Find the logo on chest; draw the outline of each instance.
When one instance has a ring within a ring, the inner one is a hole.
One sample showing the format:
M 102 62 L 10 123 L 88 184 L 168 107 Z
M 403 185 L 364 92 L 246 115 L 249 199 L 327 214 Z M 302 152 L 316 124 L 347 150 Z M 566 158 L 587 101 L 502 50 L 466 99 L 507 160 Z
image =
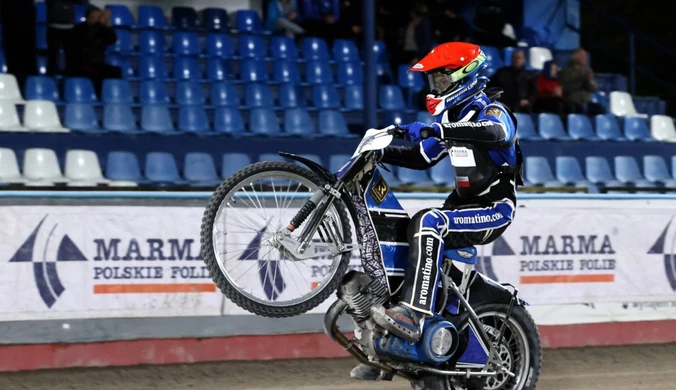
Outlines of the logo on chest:
M 449 151 L 450 156 L 453 167 L 475 167 L 476 165 L 473 150 L 469 149 L 465 147 L 451 147 Z

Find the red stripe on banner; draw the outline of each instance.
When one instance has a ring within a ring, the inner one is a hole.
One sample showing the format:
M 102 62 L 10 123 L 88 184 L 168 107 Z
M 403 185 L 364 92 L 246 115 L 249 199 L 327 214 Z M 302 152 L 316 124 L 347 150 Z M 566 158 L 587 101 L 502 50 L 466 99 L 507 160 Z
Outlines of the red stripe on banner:
M 93 290 L 94 294 L 113 294 L 136 293 L 182 293 L 205 292 L 216 292 L 216 285 L 212 283 L 169 283 L 167 284 L 95 284 Z
M 547 284 L 570 283 L 603 283 L 614 282 L 614 274 L 586 274 L 584 275 L 542 275 L 520 276 L 520 284 Z
M 241 336 L 201 339 L 160 339 L 70 344 L 0 345 L 0 372 L 77 367 L 125 366 L 147 364 L 166 364 L 237 360 L 264 360 L 310 358 L 332 358 L 348 356 L 344 349 L 321 333 L 304 334 Z M 548 348 L 666 343 L 676 342 L 676 320 L 658 321 L 541 326 L 539 330 L 543 347 Z

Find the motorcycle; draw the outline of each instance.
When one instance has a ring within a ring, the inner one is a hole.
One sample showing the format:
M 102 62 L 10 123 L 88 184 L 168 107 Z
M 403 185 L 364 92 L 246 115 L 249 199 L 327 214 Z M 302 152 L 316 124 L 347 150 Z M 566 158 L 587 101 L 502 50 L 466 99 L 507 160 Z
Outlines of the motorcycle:
M 540 373 L 542 353 L 538 330 L 516 288 L 508 283 L 499 284 L 473 269 L 478 260 L 476 248 L 446 248 L 434 316 L 425 320 L 421 339 L 412 344 L 381 330 L 372 320 L 378 309 L 396 303 L 407 261 L 408 245 L 405 232 L 410 218 L 386 183 L 387 168 L 378 162 L 379 151 L 390 145 L 394 138 L 404 138 L 407 132 L 395 126 L 367 131 L 352 156 L 337 172 L 333 173 L 308 158 L 281 152 L 281 156 L 295 162 L 279 161 L 258 162 L 243 168 L 221 184 L 214 192 L 204 213 L 201 229 L 202 254 L 211 276 L 224 295 L 241 308 L 257 315 L 279 318 L 299 315 L 318 307 L 336 290 L 337 298 L 325 312 L 324 332 L 360 362 L 380 370 L 382 379 L 391 380 L 395 375 L 408 380 L 414 389 L 448 390 L 453 389 L 534 389 Z M 338 320 L 343 315 L 350 316 L 354 325 L 354 336 L 349 337 L 339 329 Z M 257 276 L 246 278 L 241 271 L 248 260 L 256 261 L 248 269 L 257 269 Z M 347 273 L 352 255 L 358 249 L 362 271 L 355 267 Z M 309 274 L 322 280 L 297 284 L 293 268 L 306 279 Z M 242 280 L 255 283 L 250 289 L 242 285 Z M 225 250 L 217 250 L 222 238 Z M 423 130 L 423 139 L 431 134 Z

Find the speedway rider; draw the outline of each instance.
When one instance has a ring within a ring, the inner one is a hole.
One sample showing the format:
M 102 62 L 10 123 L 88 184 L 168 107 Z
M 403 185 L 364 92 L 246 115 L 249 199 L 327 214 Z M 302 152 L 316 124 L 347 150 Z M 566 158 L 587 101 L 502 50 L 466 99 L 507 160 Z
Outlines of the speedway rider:
M 419 144 L 412 146 L 388 146 L 382 153 L 381 162 L 388 164 L 419 170 L 427 169 L 438 164 L 449 152 L 455 175 L 455 188 L 441 208 L 423 209 L 413 216 L 408 227 L 409 258 L 399 303 L 391 308 L 376 307 L 372 312 L 375 323 L 392 334 L 412 343 L 420 339 L 425 317 L 433 315 L 444 250 L 491 243 L 502 234 L 514 218 L 516 202 L 516 186 L 523 184 L 521 175 L 522 157 L 517 140 L 516 119 L 506 107 L 484 92 L 488 78 L 478 75 L 485 66 L 486 56 L 476 44 L 452 42 L 438 46 L 410 69 L 427 74 L 432 93 L 427 96 L 427 110 L 437 118 L 435 123 L 416 122 L 398 127 L 407 131 L 407 138 Z M 353 378 L 367 380 L 382 379 L 381 372 L 367 365 L 358 365 L 351 373 Z M 421 134 L 431 131 L 432 136 L 424 139 Z

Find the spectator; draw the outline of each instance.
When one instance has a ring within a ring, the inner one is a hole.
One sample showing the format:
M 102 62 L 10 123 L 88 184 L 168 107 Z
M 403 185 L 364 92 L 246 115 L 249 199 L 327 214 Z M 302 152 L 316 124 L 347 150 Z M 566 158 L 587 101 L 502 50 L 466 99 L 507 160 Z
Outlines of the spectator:
M 47 18 L 48 27 L 47 28 L 47 70 L 50 75 L 60 74 L 59 57 L 59 53 L 62 48 L 67 54 L 69 50 L 66 46 L 70 41 L 70 35 L 75 24 L 75 3 L 86 3 L 89 1 L 83 0 L 46 0 Z
M 70 47 L 71 52 L 68 65 L 70 75 L 78 77 L 86 77 L 92 79 L 95 87 L 99 93 L 103 79 L 110 78 L 122 78 L 121 68 L 105 64 L 105 55 L 106 47 L 116 42 L 117 38 L 115 31 L 111 26 L 110 15 L 110 10 L 103 11 L 93 6 L 87 10 L 85 22 L 78 24 L 73 28 Z
M 308 35 L 313 36 L 320 37 L 326 40 L 330 46 L 335 39 L 339 37 L 340 33 L 339 16 L 339 9 L 338 0 L 311 0 L 305 2 L 303 23 L 303 27 Z
M 510 46 L 515 46 L 517 42 L 515 41 L 513 33 L 513 27 L 509 26 L 507 21 L 505 0 L 483 0 L 477 8 L 474 20 L 474 24 L 478 28 L 477 37 L 481 45 L 495 46 L 500 48 Z
M 33 1 L 4 0 L 6 1 L 0 1 L 0 13 L 2 16 L 2 27 L 1 25 L 3 39 L 2 46 L 4 50 L 7 72 L 15 76 L 19 85 L 23 85 L 27 77 L 37 73 L 36 62 L 36 30 L 35 15 L 36 9 Z
M 415 64 L 431 50 L 435 44 L 434 35 L 430 21 L 426 14 L 428 8 L 422 3 L 417 3 L 410 12 L 410 19 L 404 33 L 404 37 L 402 45 L 403 49 L 395 56 L 395 66 L 399 64 Z
M 592 69 L 588 66 L 588 59 L 586 51 L 582 48 L 579 48 L 571 54 L 571 61 L 560 71 L 560 79 L 563 91 L 563 97 L 569 103 L 576 113 L 586 113 L 589 115 L 595 115 L 604 113 L 604 109 L 601 105 L 591 102 L 591 95 L 597 88 Z
M 269 2 L 267 16 L 267 29 L 275 33 L 284 33 L 292 38 L 298 35 L 302 35 L 305 31 L 301 26 L 297 24 L 298 19 L 297 4 L 296 0 L 273 0 Z
M 340 5 L 341 7 L 341 17 L 339 21 L 341 32 L 341 38 L 354 40 L 359 47 L 363 42 L 362 28 L 363 10 L 362 3 L 358 1 L 347 0 L 343 0 Z
M 537 79 L 537 87 L 538 95 L 534 107 L 534 111 L 539 112 L 549 112 L 559 114 L 563 119 L 566 113 L 565 103 L 563 99 L 562 88 L 558 78 L 558 65 L 553 61 L 548 61 L 544 63 L 542 72 Z
M 501 101 L 513 112 L 522 112 L 531 113 L 537 94 L 536 78 L 532 71 L 525 70 L 525 56 L 522 50 L 515 50 L 512 55 L 512 61 L 511 66 L 500 68 L 491 78 L 491 86 L 502 88 L 503 92 Z

